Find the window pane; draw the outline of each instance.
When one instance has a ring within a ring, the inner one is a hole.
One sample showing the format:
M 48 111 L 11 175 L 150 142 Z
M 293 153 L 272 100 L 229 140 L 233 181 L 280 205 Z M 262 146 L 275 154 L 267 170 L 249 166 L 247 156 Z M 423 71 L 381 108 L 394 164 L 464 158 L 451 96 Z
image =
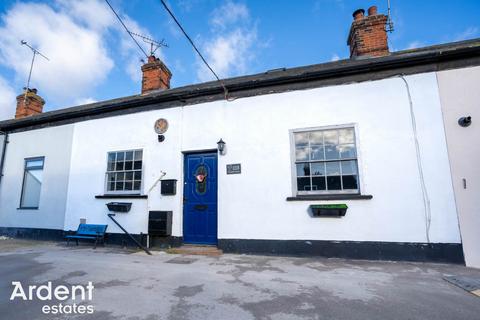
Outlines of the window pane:
M 107 191 L 115 191 L 115 184 L 114 182 L 111 182 L 107 183 Z
M 26 168 L 39 167 L 43 167 L 43 159 L 36 159 L 34 160 L 27 160 L 26 164 Z
M 314 132 L 310 132 L 310 144 L 313 145 L 323 145 L 323 132 L 321 131 L 312 131 Z
M 322 161 L 321 163 L 311 163 L 311 174 L 313 175 L 317 175 L 324 176 L 325 174 L 325 165 Z
M 133 185 L 133 189 L 137 191 L 139 191 L 141 186 L 141 182 L 139 181 L 135 181 Z
M 325 148 L 325 156 L 327 160 L 332 160 L 339 159 L 339 155 L 338 151 L 337 146 L 333 145 L 326 145 Z
M 43 175 L 43 170 L 28 170 L 25 172 L 23 188 L 22 195 L 21 207 L 30 207 L 35 208 L 39 206 L 40 194 Z
M 326 165 L 326 174 L 329 175 L 340 175 L 340 162 L 327 162 Z
M 128 160 L 132 161 L 130 160 L 134 160 L 133 159 L 134 152 L 132 151 L 128 151 L 127 153 L 126 151 L 125 160 L 129 161 Z
M 115 190 L 118 191 L 123 191 L 124 183 L 122 182 L 116 182 L 115 186 L 116 186 Z
M 338 144 L 338 137 L 337 130 L 327 130 L 323 132 L 324 134 L 324 143 L 327 144 L 331 144 L 335 145 Z
M 134 160 L 142 160 L 143 155 L 143 151 L 141 150 L 137 150 L 136 152 L 135 150 L 135 155 Z
M 134 174 L 134 179 L 137 180 L 141 180 L 141 171 L 135 171 Z
M 310 183 L 310 179 L 309 177 L 307 178 L 297 178 L 297 190 L 300 191 L 309 191 L 311 190 Z
M 328 190 L 339 190 L 341 189 L 341 185 L 340 176 L 327 176 L 327 182 Z
M 115 162 L 116 158 L 116 153 L 112 152 L 113 153 L 108 153 L 108 162 Z
M 130 172 L 126 172 L 125 175 L 125 180 L 133 180 L 133 173 L 131 170 Z
M 356 155 L 355 146 L 352 144 L 348 145 L 342 145 L 338 147 L 340 153 L 340 157 L 343 159 L 350 158 L 356 158 Z
M 116 165 L 115 170 L 118 171 L 123 171 L 124 169 L 124 162 L 117 162 Z
M 348 128 L 350 129 L 342 129 L 338 131 L 339 137 L 339 144 L 347 144 L 354 143 L 354 135 L 353 128 Z
M 312 177 L 312 190 L 326 190 L 326 186 L 325 177 Z
M 107 176 L 107 181 L 111 181 L 109 182 L 115 181 L 116 174 L 114 173 L 108 173 Z
M 358 179 L 356 175 L 349 175 L 347 176 L 342 176 L 343 188 L 344 189 L 358 189 Z
M 127 161 L 126 160 L 124 169 L 127 170 L 132 170 L 133 168 L 133 161 Z
M 302 161 L 309 160 L 309 154 L 308 156 L 309 150 L 309 148 L 307 147 L 303 148 L 296 148 L 296 160 L 298 161 Z
M 117 173 L 116 175 L 116 179 L 117 181 L 121 181 L 125 180 L 124 177 L 125 176 L 124 173 Z
M 141 170 L 142 168 L 142 161 L 134 161 L 134 169 L 137 170 Z
M 295 146 L 297 147 L 301 147 L 308 146 L 308 137 L 309 133 L 307 132 L 305 133 L 296 133 L 294 134 L 295 142 Z
M 118 152 L 117 155 L 117 160 L 116 158 L 117 163 L 119 161 L 124 161 L 125 159 L 125 153 L 123 152 Z
M 296 164 L 297 177 L 298 176 L 309 176 L 310 174 L 310 167 L 308 163 L 302 163 L 300 164 Z
M 324 160 L 324 148 L 320 146 L 312 146 L 311 149 L 311 160 Z
M 342 175 L 349 175 L 356 174 L 357 172 L 357 168 L 356 161 L 352 160 L 350 161 L 342 161 L 341 164 L 342 171 Z
M 125 184 L 125 190 L 127 191 L 131 191 L 133 188 L 133 183 L 130 181 L 126 181 Z

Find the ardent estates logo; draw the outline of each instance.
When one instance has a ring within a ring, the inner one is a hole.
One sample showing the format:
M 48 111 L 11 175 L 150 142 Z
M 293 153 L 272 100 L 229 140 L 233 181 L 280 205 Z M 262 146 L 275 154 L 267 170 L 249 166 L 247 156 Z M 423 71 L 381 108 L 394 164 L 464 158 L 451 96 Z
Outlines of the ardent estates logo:
M 20 281 L 12 281 L 13 290 L 10 299 L 12 301 L 16 300 L 33 301 L 36 299 L 42 301 L 47 301 L 52 302 L 53 300 L 62 301 L 73 300 L 73 304 L 44 304 L 41 311 L 45 314 L 92 314 L 94 311 L 94 305 L 85 304 L 77 305 L 77 302 L 83 302 L 92 301 L 94 287 L 91 281 L 86 286 L 80 285 L 70 285 L 72 286 L 59 285 L 52 289 L 52 283 L 50 281 L 43 285 L 29 285 L 26 291 Z

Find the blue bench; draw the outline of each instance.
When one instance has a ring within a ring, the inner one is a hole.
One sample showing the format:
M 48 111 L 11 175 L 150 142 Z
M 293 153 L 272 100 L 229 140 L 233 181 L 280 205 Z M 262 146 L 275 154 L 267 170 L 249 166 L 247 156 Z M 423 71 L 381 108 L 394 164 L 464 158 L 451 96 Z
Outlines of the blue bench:
M 67 247 L 71 239 L 75 239 L 78 247 L 78 240 L 83 239 L 94 240 L 95 242 L 94 248 L 96 248 L 98 242 L 102 242 L 103 245 L 105 241 L 105 236 L 107 225 L 87 224 L 80 224 L 75 234 L 67 235 L 65 237 L 67 240 Z

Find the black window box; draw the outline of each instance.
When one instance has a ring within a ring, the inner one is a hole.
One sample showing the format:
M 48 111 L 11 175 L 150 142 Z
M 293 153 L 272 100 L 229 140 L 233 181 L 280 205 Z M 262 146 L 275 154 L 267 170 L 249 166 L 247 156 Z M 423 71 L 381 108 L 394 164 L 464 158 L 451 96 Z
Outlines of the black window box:
M 135 194 L 105 194 L 103 195 L 96 195 L 95 198 L 98 199 L 145 199 L 149 197 L 147 195 Z
M 327 204 L 323 205 L 310 205 L 310 209 L 313 217 L 340 217 L 345 216 L 348 206 L 345 204 Z
M 299 195 L 291 197 L 287 197 L 285 201 L 303 201 L 324 200 L 369 200 L 373 198 L 373 196 L 371 195 L 349 194 L 320 194 L 316 195 Z
M 132 203 L 124 202 L 111 202 L 106 204 L 109 210 L 109 211 L 114 212 L 125 213 L 130 211 Z

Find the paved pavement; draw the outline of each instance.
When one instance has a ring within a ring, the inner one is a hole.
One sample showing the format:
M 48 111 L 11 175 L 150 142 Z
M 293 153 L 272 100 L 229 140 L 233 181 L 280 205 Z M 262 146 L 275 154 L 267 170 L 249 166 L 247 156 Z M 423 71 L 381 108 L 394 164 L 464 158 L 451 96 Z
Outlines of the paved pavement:
M 219 257 L 187 256 L 156 252 L 151 257 L 143 253 L 107 247 L 94 250 L 88 245 L 67 248 L 64 244 L 2 240 L 0 244 L 0 319 L 7 319 L 178 319 L 334 319 L 480 319 L 480 298 L 473 295 L 443 280 L 444 275 L 480 277 L 480 271 L 456 265 L 360 261 L 336 259 L 272 257 L 266 256 L 224 255 Z M 9 300 L 13 290 L 12 281 L 20 281 L 25 289 L 29 285 L 42 285 L 52 280 L 54 287 L 58 285 L 86 285 L 92 280 L 94 287 L 92 301 L 42 301 L 36 298 L 32 301 Z M 52 314 L 44 315 L 41 308 L 46 305 L 52 306 L 80 304 L 86 306 L 92 305 L 95 313 L 80 315 Z

